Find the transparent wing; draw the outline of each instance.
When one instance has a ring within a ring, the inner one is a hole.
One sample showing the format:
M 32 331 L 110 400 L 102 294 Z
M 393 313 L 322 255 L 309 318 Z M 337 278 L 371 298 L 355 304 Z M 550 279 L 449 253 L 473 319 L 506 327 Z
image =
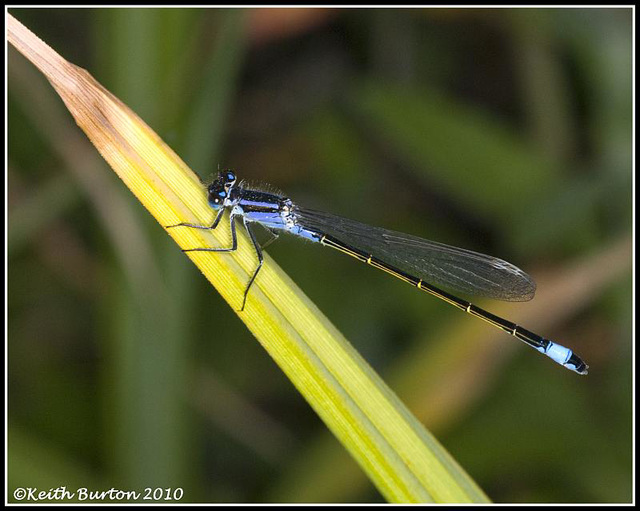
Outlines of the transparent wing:
M 431 241 L 417 237 L 360 223 L 352 220 L 327 213 L 296 207 L 295 212 L 296 222 L 307 229 L 332 236 L 343 243 L 375 257 L 388 264 L 425 281 L 458 292 L 508 301 L 527 301 L 534 297 L 536 286 L 530 276 L 515 266 L 501 259 Z

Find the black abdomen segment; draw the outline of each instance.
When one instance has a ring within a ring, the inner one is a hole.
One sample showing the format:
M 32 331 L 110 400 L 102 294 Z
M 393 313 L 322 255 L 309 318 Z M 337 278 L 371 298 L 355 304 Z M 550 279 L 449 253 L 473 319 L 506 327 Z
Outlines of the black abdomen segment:
M 366 253 L 352 247 L 329 235 L 322 235 L 319 240 L 321 244 L 338 250 L 363 262 L 380 269 L 433 295 L 456 307 L 493 325 L 513 336 L 567 368 L 581 374 L 587 374 L 588 365 L 569 349 L 540 336 L 515 324 L 448 293 L 416 277 L 406 273 Z

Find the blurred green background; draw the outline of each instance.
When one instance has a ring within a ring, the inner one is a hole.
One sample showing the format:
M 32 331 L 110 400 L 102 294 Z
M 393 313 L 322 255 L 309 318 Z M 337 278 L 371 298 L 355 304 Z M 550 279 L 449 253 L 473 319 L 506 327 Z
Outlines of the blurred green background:
M 538 282 L 538 297 L 528 304 L 505 304 L 474 299 L 477 304 L 574 349 L 592 366 L 586 378 L 568 372 L 501 332 L 413 288 L 338 253 L 283 236 L 267 250 L 336 325 L 495 502 L 629 502 L 632 498 L 632 290 L 631 279 L 632 179 L 632 10 L 622 9 L 10 9 L 12 14 L 68 60 L 82 67 L 142 117 L 205 181 L 223 165 L 246 179 L 269 182 L 303 205 L 505 258 L 529 272 Z M 382 502 L 381 497 L 240 321 L 99 157 L 44 78 L 11 47 L 8 68 L 8 261 L 8 495 L 17 487 L 111 489 L 184 488 L 183 502 Z

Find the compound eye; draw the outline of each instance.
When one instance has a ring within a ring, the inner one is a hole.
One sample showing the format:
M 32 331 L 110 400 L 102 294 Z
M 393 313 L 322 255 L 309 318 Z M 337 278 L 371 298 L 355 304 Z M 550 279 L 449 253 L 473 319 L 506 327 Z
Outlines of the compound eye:
M 217 209 L 223 205 L 225 199 L 226 199 L 227 195 L 226 191 L 222 190 L 220 191 L 211 191 L 209 195 L 209 203 L 211 207 Z
M 222 176 L 224 183 L 223 185 L 226 192 L 229 192 L 234 185 L 236 181 L 236 176 L 234 172 L 229 170 L 226 170 Z
M 222 190 L 220 191 L 219 191 L 213 195 L 213 201 L 217 204 L 222 204 L 227 196 L 227 192 L 223 190 Z

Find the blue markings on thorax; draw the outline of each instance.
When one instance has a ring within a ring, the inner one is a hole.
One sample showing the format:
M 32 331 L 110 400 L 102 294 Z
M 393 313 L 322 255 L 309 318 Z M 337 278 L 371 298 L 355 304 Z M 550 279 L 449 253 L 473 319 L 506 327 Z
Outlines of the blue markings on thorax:
M 287 226 L 279 210 L 270 211 L 250 210 L 246 210 L 243 206 L 244 211 L 244 215 L 247 220 L 251 222 L 257 222 L 269 228 L 274 229 L 287 230 Z
M 284 196 L 269 192 L 244 188 L 233 188 L 230 194 L 230 201 L 241 211 L 241 215 L 249 222 L 256 222 L 269 229 L 287 232 L 291 234 L 313 242 L 319 242 L 322 235 L 298 225 L 291 200 Z
M 246 195 L 238 202 L 237 206 L 242 210 L 242 215 L 250 222 L 256 222 L 271 230 L 275 230 L 284 231 L 296 236 L 306 239 L 313 242 L 319 242 L 322 236 L 299 225 L 292 210 L 292 206 L 291 201 L 285 198 L 283 199 L 276 196 L 260 197 L 267 200 L 255 200 L 259 197 L 248 197 Z

